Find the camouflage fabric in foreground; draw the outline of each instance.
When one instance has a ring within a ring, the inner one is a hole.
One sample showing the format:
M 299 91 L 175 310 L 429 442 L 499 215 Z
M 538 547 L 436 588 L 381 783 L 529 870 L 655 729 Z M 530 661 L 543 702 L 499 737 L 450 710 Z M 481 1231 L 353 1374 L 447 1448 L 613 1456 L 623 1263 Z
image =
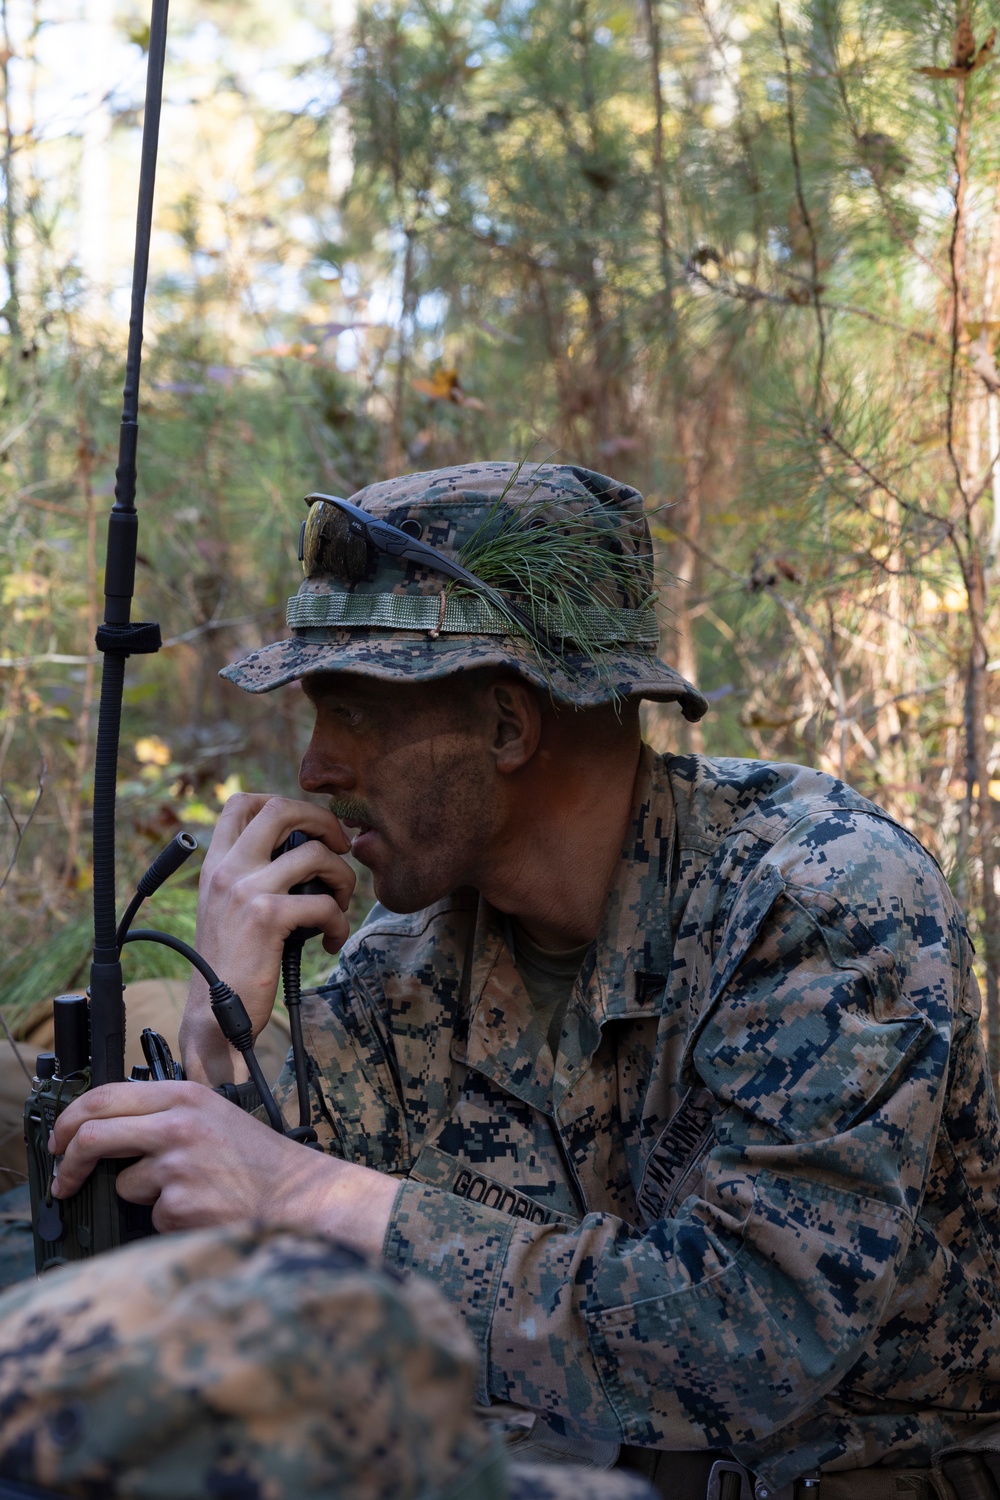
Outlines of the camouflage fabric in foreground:
M 297 1500 L 301 1496 L 352 1496 L 362 1500 L 451 1495 L 501 1500 L 506 1493 L 501 1457 L 467 1410 L 473 1370 L 466 1338 L 436 1291 L 418 1278 L 389 1279 L 352 1251 L 319 1238 L 231 1230 L 203 1232 L 145 1242 L 9 1290 L 0 1301 L 0 1473 L 75 1495 L 169 1496 L 224 1495 L 233 1500 Z
M 377 1269 L 352 1250 L 320 1238 L 231 1228 L 149 1240 L 11 1289 L 0 1298 L 0 1475 L 68 1496 L 161 1500 L 509 1500 L 648 1500 L 652 1493 L 642 1481 L 591 1474 L 576 1470 L 508 1471 L 502 1450 L 471 1412 L 475 1353 L 453 1312 L 428 1282 Z
M 444 589 L 446 578 L 422 566 L 381 555 L 360 578 L 327 571 L 306 579 L 287 609 L 292 638 L 266 646 L 223 670 L 221 675 L 249 692 L 263 693 L 311 672 L 349 671 L 387 680 L 429 681 L 471 667 L 507 667 L 550 692 L 555 700 L 586 706 L 631 696 L 677 702 L 688 719 L 699 719 L 708 707 L 702 693 L 656 655 L 656 610 L 638 608 L 655 593 L 652 546 L 641 494 L 630 486 L 578 466 L 481 462 L 404 476 L 369 486 L 350 497 L 353 504 L 397 527 L 411 527 L 420 539 L 454 560 L 483 533 L 513 522 L 523 529 L 525 556 L 530 556 L 533 525 L 554 526 L 571 538 L 585 528 L 594 551 L 626 556 L 634 565 L 630 587 L 605 588 L 597 600 L 600 608 L 650 618 L 651 626 L 635 623 L 636 643 L 606 648 L 591 657 L 569 645 L 556 657 L 542 657 L 521 635 L 486 633 L 456 618 L 467 605 L 474 618 L 476 601 Z M 423 612 L 421 628 L 400 628 L 400 611 Z
M 385 1245 L 388 1259 L 429 1275 L 462 1312 L 481 1354 L 477 1399 L 517 1403 L 561 1434 L 668 1449 L 731 1449 L 773 1489 L 810 1469 L 925 1464 L 936 1450 L 996 1423 L 1000 1405 L 1000 1126 L 979 1030 L 979 1001 L 964 924 L 938 868 L 912 837 L 843 783 L 801 767 L 645 753 L 635 787 L 632 820 L 598 939 L 577 980 L 554 1062 L 504 941 L 499 917 L 468 890 L 404 918 L 378 910 L 345 947 L 335 983 L 303 1005 L 316 1101 L 313 1120 L 326 1149 L 403 1178 Z M 294 1115 L 294 1084 L 286 1072 L 280 1087 Z

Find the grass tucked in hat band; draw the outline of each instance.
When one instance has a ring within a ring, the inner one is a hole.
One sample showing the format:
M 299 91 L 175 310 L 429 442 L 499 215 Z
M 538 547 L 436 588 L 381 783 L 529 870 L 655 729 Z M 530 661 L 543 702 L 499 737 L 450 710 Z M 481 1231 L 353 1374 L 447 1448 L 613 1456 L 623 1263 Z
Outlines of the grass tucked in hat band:
M 607 496 L 592 489 L 545 502 L 537 509 L 531 505 L 532 495 L 512 502 L 508 494 L 521 471 L 518 465 L 502 495 L 458 553 L 464 566 L 500 593 L 524 599 L 532 619 L 553 621 L 550 633 L 588 657 L 599 675 L 605 670 L 604 654 L 610 645 L 658 645 L 659 635 L 653 607 L 656 597 L 651 555 L 641 545 L 623 546 L 621 518 L 611 498 L 619 487 L 606 480 Z M 641 619 L 641 634 L 618 635 L 623 614 Z M 535 651 L 543 671 L 548 667 L 543 654 Z
M 447 594 L 443 613 L 439 596 L 390 593 L 359 594 L 339 593 L 302 593 L 287 600 L 286 621 L 292 629 L 363 627 L 479 635 L 523 635 L 510 617 L 480 598 Z M 562 640 L 577 641 L 581 632 L 591 648 L 625 645 L 656 647 L 660 635 L 654 610 L 580 606 L 575 607 L 568 621 L 561 611 L 538 608 L 537 621 L 549 635 Z

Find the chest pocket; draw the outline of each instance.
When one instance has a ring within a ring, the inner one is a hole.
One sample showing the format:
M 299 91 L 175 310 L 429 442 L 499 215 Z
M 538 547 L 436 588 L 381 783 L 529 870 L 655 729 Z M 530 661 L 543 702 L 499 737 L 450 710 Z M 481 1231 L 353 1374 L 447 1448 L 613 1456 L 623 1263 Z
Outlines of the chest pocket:
M 549 1116 L 503 1089 L 476 1069 L 457 1069 L 456 1094 L 448 1114 L 423 1140 L 417 1159 L 423 1180 L 511 1212 L 508 1206 L 474 1198 L 474 1194 L 487 1191 L 485 1187 L 470 1188 L 465 1178 L 458 1187 L 453 1186 L 455 1172 L 465 1168 L 483 1184 L 505 1188 L 541 1207 L 548 1214 L 577 1221 L 581 1214 Z M 449 1183 L 437 1174 L 453 1174 Z

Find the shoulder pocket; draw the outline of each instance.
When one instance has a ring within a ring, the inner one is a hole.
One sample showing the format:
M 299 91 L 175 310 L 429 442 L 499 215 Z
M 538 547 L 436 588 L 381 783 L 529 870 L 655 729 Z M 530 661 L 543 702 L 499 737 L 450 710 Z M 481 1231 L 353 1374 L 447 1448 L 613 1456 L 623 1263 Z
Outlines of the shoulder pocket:
M 792 1140 L 845 1130 L 879 1106 L 933 1032 L 931 1023 L 901 989 L 892 952 L 881 946 L 858 916 L 828 894 L 790 886 L 774 870 L 734 907 L 713 972 L 708 1003 L 698 1020 L 686 1055 L 687 1068 L 718 1096 Z

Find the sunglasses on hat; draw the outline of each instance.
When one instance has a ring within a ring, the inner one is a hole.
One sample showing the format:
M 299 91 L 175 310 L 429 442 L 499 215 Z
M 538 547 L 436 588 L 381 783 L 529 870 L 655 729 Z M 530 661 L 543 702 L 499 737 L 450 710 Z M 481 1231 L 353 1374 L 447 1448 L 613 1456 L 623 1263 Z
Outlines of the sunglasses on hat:
M 514 620 L 532 640 L 551 653 L 559 650 L 549 635 L 526 611 L 490 585 L 412 533 L 376 517 L 342 498 L 313 492 L 304 498 L 310 510 L 300 529 L 298 555 L 307 578 L 323 573 L 344 576 L 353 582 L 368 575 L 378 553 L 424 567 L 466 587 Z

